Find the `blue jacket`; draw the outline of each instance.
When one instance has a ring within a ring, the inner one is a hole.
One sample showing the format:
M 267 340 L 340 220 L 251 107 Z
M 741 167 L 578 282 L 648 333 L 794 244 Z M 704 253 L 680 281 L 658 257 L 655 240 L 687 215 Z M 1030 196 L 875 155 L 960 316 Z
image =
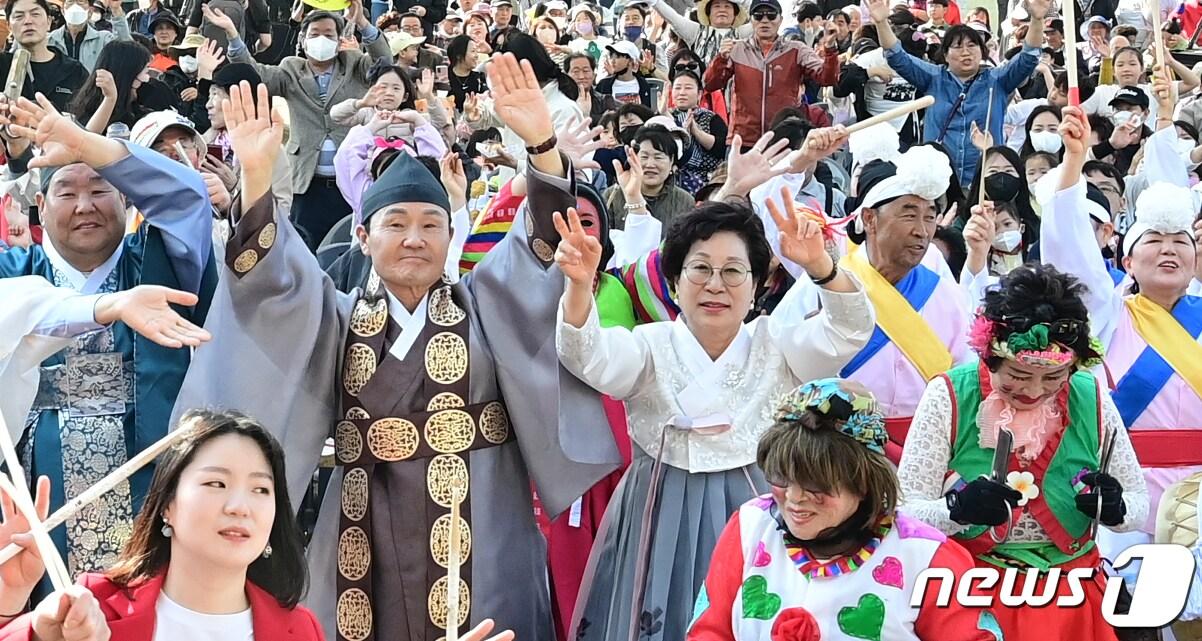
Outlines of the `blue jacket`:
M 935 97 L 935 103 L 924 112 L 923 142 L 937 141 L 946 123 L 946 133 L 942 139 L 951 154 L 953 168 L 962 185 L 969 186 L 979 169 L 980 154 L 971 141 L 972 122 L 976 122 L 982 130 L 986 130 L 986 119 L 996 145 L 1003 143 L 1003 123 L 1007 106 L 1012 93 L 1033 74 L 1039 60 L 1040 48 L 1024 46 L 1021 52 L 1001 66 L 983 70 L 968 89 L 968 93 L 955 113 L 950 113 L 967 85 L 949 71 L 946 66 L 935 65 L 906 53 L 898 42 L 885 53 L 886 60 L 892 69 L 914 86 L 920 95 L 929 95 Z M 993 91 L 991 116 L 989 103 L 991 87 Z

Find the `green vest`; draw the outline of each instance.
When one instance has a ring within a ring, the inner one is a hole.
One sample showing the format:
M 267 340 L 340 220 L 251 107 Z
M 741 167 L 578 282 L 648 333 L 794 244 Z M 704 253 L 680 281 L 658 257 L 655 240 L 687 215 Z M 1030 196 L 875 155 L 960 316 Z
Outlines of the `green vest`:
M 1068 402 L 1069 421 L 1058 445 L 1041 476 L 1039 468 L 1048 455 L 1046 451 L 1026 469 L 1036 475 L 1035 483 L 1041 492 L 1037 498 L 1028 502 L 1024 509 L 1032 514 L 1052 539 L 1052 543 L 1003 543 L 995 546 L 989 555 L 981 555 L 982 559 L 998 565 L 1006 564 L 1002 560 L 988 558 L 994 554 L 1044 569 L 1070 561 L 1094 549 L 1093 541 L 1087 540 L 1091 519 L 1076 509 L 1074 479 L 1083 469 L 1097 470 L 1100 441 L 1100 400 L 1095 378 L 1087 372 L 1077 372 L 1070 378 Z M 979 364 L 971 363 L 956 367 L 947 373 L 954 396 L 956 430 L 949 467 L 966 481 L 991 474 L 993 450 L 980 448 L 977 415 L 982 399 Z M 972 539 L 987 533 L 987 526 L 971 526 L 955 536 L 960 539 Z M 1055 436 L 1047 444 L 1054 445 Z
M 629 329 L 633 329 L 637 323 L 634 313 L 631 297 L 621 281 L 617 278 L 607 273 L 601 273 L 595 294 L 595 298 L 601 327 L 611 327 L 620 326 Z

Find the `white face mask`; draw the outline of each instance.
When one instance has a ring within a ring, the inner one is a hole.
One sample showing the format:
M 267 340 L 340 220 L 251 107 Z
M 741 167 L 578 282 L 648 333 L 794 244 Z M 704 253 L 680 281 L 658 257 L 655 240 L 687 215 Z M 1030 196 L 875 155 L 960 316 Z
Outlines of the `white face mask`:
M 1055 154 L 1059 152 L 1063 145 L 1063 141 L 1057 133 L 1049 131 L 1030 132 L 1031 147 L 1037 151 L 1051 153 Z
M 65 21 L 68 25 L 75 26 L 83 25 L 88 22 L 90 15 L 89 10 L 77 5 L 72 5 L 63 10 L 63 16 Z
M 1135 126 L 1138 127 L 1141 123 L 1137 114 L 1127 111 L 1117 111 L 1112 114 L 1111 119 L 1117 128 L 1124 125 L 1131 121 L 1135 121 Z
M 325 62 L 334 58 L 337 53 L 338 44 L 335 40 L 325 37 L 319 36 L 306 39 L 305 44 L 305 50 L 308 56 L 319 62 Z
M 1020 231 L 1014 230 L 1009 230 L 996 235 L 991 245 L 996 249 L 1003 252 L 1011 252 L 1018 248 L 1022 240 L 1022 235 Z
M 185 55 L 180 57 L 178 62 L 182 70 L 186 73 L 195 73 L 198 68 L 198 59 L 194 56 L 189 56 Z

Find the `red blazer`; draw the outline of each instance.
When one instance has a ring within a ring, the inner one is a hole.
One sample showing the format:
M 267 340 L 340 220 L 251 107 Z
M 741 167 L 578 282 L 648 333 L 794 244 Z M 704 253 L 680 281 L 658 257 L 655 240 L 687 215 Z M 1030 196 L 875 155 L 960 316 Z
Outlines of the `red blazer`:
M 99 574 L 85 574 L 77 581 L 95 595 L 110 627 L 112 639 L 124 641 L 152 641 L 156 617 L 155 607 L 164 579 L 163 574 L 132 588 L 124 589 L 113 584 L 106 576 Z M 299 606 L 291 610 L 282 607 L 272 595 L 248 581 L 246 587 L 252 614 L 255 641 L 325 641 L 320 625 L 310 610 Z M 32 616 L 27 614 L 12 621 L 0 630 L 0 641 L 32 641 Z

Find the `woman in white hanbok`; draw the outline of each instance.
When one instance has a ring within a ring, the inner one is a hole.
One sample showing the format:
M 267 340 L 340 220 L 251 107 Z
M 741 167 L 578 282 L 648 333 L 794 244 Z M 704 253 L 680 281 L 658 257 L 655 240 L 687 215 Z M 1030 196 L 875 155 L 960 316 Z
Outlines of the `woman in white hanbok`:
M 644 324 L 632 330 L 600 327 L 592 295 L 592 282 L 601 251 L 598 243 L 584 234 L 575 215 L 556 221 L 563 238 L 555 257 L 567 280 L 557 330 L 557 346 L 562 365 L 592 387 L 626 403 L 635 458 L 610 503 L 591 556 L 569 637 L 578 640 L 683 639 L 715 544 L 730 514 L 746 501 L 769 490 L 755 463 L 757 439 L 771 426 L 777 401 L 801 382 L 833 375 L 865 345 L 874 328 L 874 314 L 860 284 L 836 266 L 820 223 L 795 213 L 789 193 L 783 214 L 774 203 L 769 208 L 782 234 L 780 255 L 800 265 L 821 288 L 821 312 L 791 323 L 767 315 L 745 323 L 757 286 L 767 274 L 772 255 L 760 221 L 749 207 L 709 202 L 675 221 L 661 250 L 664 275 L 673 288 L 683 313 L 675 321 Z M 842 145 L 846 135 L 839 129 L 812 131 L 804 153 L 818 155 Z

